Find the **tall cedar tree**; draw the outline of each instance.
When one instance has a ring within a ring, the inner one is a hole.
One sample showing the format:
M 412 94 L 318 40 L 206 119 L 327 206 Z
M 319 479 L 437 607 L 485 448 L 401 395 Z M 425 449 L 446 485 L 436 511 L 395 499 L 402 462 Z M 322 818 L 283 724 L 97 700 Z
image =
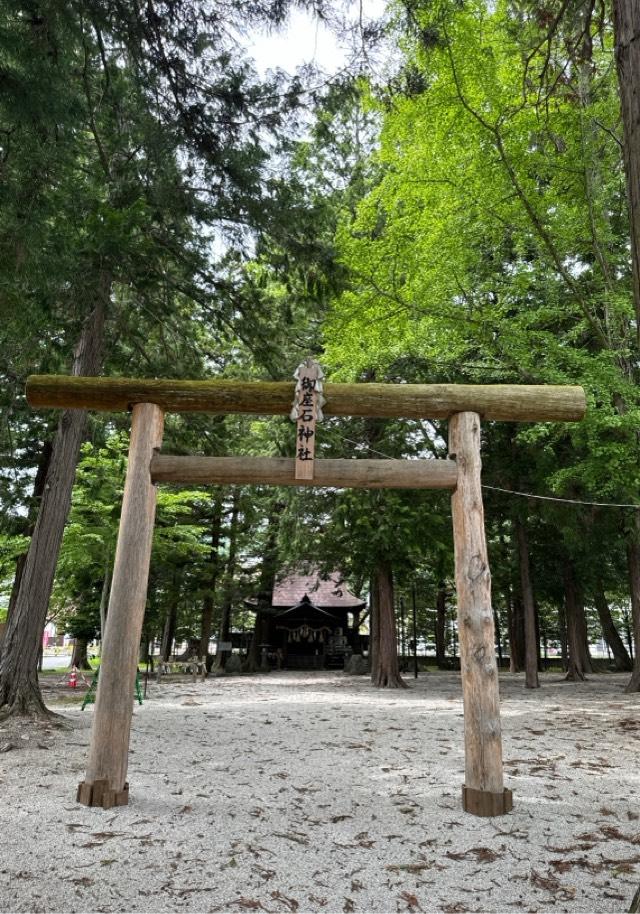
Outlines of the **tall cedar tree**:
M 245 61 L 233 59 L 232 27 L 247 22 L 245 4 L 149 3 L 144 6 L 84 0 L 70 4 L 52 0 L 36 5 L 13 2 L 3 8 L 0 36 L 8 63 L 0 98 L 0 122 L 11 141 L 3 151 L 6 180 L 3 192 L 14 204 L 2 226 L 4 243 L 9 245 L 14 272 L 3 310 L 21 300 L 27 290 L 31 309 L 48 308 L 58 325 L 50 328 L 52 338 L 72 331 L 74 323 L 83 325 L 73 364 L 74 374 L 99 374 L 112 345 L 109 321 L 123 292 L 159 309 L 172 307 L 178 295 L 188 297 L 216 318 L 221 283 L 210 268 L 208 242 L 193 228 L 197 223 L 226 224 L 240 237 L 254 222 L 271 218 L 277 207 L 265 192 L 262 169 L 266 156 L 261 144 L 281 123 L 282 111 L 297 105 L 297 95 L 256 83 Z M 12 606 L 0 662 L 0 706 L 2 713 L 46 714 L 37 682 L 36 662 L 86 419 L 84 413 L 64 413 L 59 423 L 37 519 Z M 34 259 L 32 241 L 45 235 L 52 265 L 56 259 L 50 250 L 57 219 L 67 246 L 53 282 Z M 288 3 L 252 4 L 249 20 L 279 22 Z M 33 148 L 47 164 L 33 182 Z M 31 188 L 31 209 L 19 200 L 23 187 Z M 76 294 L 69 310 L 69 288 Z M 35 267 L 30 276 L 24 262 Z

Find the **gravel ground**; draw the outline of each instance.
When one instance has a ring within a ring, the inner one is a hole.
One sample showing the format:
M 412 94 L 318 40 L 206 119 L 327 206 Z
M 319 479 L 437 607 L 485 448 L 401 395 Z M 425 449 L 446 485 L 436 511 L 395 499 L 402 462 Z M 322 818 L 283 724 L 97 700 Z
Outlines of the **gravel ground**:
M 409 691 L 375 691 L 366 679 L 326 673 L 272 673 L 265 676 L 153 683 L 146 704 L 135 708 L 130 765 L 131 798 L 129 807 L 106 811 L 76 805 L 75 788 L 84 775 L 92 711 L 63 707 L 70 728 L 0 726 L 0 910 L 7 912 L 269 911 L 274 912 L 504 912 L 626 912 L 640 879 L 640 696 L 623 694 L 626 676 L 596 674 L 583 684 L 562 683 L 556 675 L 544 675 L 539 692 L 525 691 L 521 676 L 501 676 L 506 782 L 514 791 L 514 811 L 505 817 L 481 819 L 462 813 L 460 799 L 463 769 L 462 713 L 459 677 L 452 673 L 423 674 Z

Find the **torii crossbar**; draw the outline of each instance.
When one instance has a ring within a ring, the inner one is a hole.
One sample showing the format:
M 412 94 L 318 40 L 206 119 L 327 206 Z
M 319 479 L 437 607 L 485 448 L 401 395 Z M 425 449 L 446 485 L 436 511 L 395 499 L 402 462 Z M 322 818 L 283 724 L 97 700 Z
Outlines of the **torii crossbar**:
M 88 377 L 32 376 L 27 381 L 27 400 L 32 407 L 113 411 L 132 410 L 130 448 L 86 775 L 76 791 L 79 803 L 106 808 L 128 804 L 127 772 L 135 677 L 146 600 L 156 501 L 156 482 L 190 482 L 214 484 L 258 484 L 377 488 L 434 488 L 451 489 L 459 640 L 464 712 L 465 782 L 462 788 L 463 810 L 481 816 L 497 816 L 512 810 L 512 792 L 504 786 L 498 684 L 490 578 L 482 503 L 480 442 L 481 420 L 532 421 L 580 421 L 586 410 L 584 390 L 574 386 L 490 385 L 325 384 L 326 415 L 449 420 L 449 457 L 445 460 L 315 460 L 313 479 L 297 479 L 293 459 L 176 457 L 158 454 L 162 442 L 164 413 L 189 411 L 278 415 L 290 413 L 294 383 L 117 379 Z

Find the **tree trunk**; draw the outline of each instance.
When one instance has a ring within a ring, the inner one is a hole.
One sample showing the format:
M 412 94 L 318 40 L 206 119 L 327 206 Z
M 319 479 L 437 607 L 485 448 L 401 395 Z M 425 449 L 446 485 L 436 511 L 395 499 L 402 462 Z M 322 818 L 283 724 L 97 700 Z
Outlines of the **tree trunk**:
M 161 658 L 163 662 L 168 663 L 171 655 L 175 634 L 180 594 L 179 588 L 175 592 L 169 607 L 169 611 L 165 620 L 161 645 Z
M 627 649 L 633 663 L 636 656 L 633 647 L 633 636 L 630 623 L 631 617 L 628 609 L 623 610 L 623 625 Z
M 439 669 L 447 669 L 445 632 L 446 624 L 446 587 L 444 582 L 440 582 L 436 597 L 436 616 L 435 635 L 436 657 L 436 664 Z
M 525 684 L 527 688 L 539 688 L 538 667 L 538 644 L 536 632 L 536 611 L 531 578 L 528 539 L 524 523 L 518 518 L 515 522 L 515 526 L 518 550 L 523 609 L 524 613 L 525 669 Z
M 86 638 L 76 637 L 74 640 L 74 644 L 73 651 L 70 663 L 70 668 L 76 668 L 80 670 L 91 670 L 92 668 L 88 659 L 88 642 Z
M 66 409 L 60 418 L 39 511 L 12 614 L 7 626 L 0 666 L 0 714 L 49 716 L 40 692 L 37 672 L 38 652 L 42 639 L 61 541 L 70 506 L 76 466 L 86 427 L 86 411 Z M 97 303 L 85 322 L 75 354 L 73 368 L 73 375 L 96 375 L 101 368 L 104 331 L 104 319 L 111 286 L 111 278 L 103 275 Z
M 220 650 L 219 642 L 228 642 L 231 632 L 231 615 L 233 603 L 234 587 L 234 580 L 237 562 L 237 552 L 238 544 L 237 540 L 239 508 L 239 490 L 234 487 L 232 506 L 232 510 L 229 528 L 229 550 L 223 590 L 223 600 L 217 650 L 214 668 L 216 672 L 223 672 L 230 652 L 226 650 Z
M 268 621 L 262 612 L 259 608 L 256 615 L 253 634 L 244 666 L 244 672 L 254 673 L 259 671 L 266 672 L 269 668 L 264 647 L 268 632 Z M 265 607 L 270 605 L 270 599 L 268 603 L 264 598 L 259 601 L 259 606 Z
M 630 229 L 633 293 L 637 330 L 637 343 L 640 343 L 640 43 L 637 38 L 640 33 L 640 9 L 637 0 L 613 0 L 613 13 L 615 52 L 623 125 L 624 157 Z
M 578 610 L 579 634 L 583 648 L 584 665 L 586 673 L 593 673 L 594 670 L 589 648 L 588 631 L 584 597 L 582 589 L 579 585 L 577 588 L 578 604 Z
M 231 652 L 230 650 L 221 650 L 219 645 L 226 642 L 228 643 L 231 636 L 231 624 L 232 602 L 231 596 L 224 598 L 222 607 L 220 624 L 218 638 L 218 645 L 214 665 L 215 672 L 220 673 L 224 671 L 228 657 Z
M 203 597 L 198 651 L 199 657 L 209 658 L 209 647 L 213 625 L 214 606 L 215 608 L 214 597 L 215 579 L 212 574 L 208 584 L 209 590 Z
M 257 672 L 260 668 L 260 644 L 262 644 L 262 633 L 263 629 L 262 614 L 259 610 L 256 612 L 253 632 L 244 666 L 245 672 L 252 673 Z
M 280 519 L 283 505 L 278 503 L 274 507 L 273 512 L 269 514 L 264 553 L 260 577 L 259 591 L 257 599 L 258 603 L 253 635 L 245 663 L 245 671 L 253 673 L 263 668 L 260 645 L 264 644 L 265 632 L 265 623 L 261 608 L 271 606 L 277 571 L 278 554 L 277 539 Z
M 525 644 L 525 624 L 524 609 L 521 595 L 514 591 L 512 598 L 511 624 L 509 633 L 510 649 L 510 672 L 522 672 L 525 668 L 526 649 Z
M 561 652 L 561 663 L 563 671 L 568 672 L 569 666 L 568 644 L 567 627 L 567 620 L 564 602 L 561 602 L 558 607 L 558 628 Z
M 542 646 L 541 667 L 540 672 L 543 668 L 546 671 L 548 667 L 548 638 L 546 628 L 543 628 L 540 637 L 540 639 Z
M 400 612 L 401 634 L 401 668 L 402 672 L 408 672 L 408 622 L 406 614 L 406 609 L 404 597 L 400 597 Z
M 634 654 L 634 661 L 633 672 L 625 691 L 630 693 L 640 691 L 640 540 L 636 536 L 628 542 L 627 551 L 628 566 L 632 612 L 632 618 Z M 640 518 L 636 515 L 635 527 L 637 532 L 640 525 Z
M 374 682 L 374 672 L 378 666 L 379 640 L 379 593 L 377 576 L 375 574 L 371 576 L 370 587 L 369 633 L 369 664 L 371 681 Z
M 586 622 L 584 614 L 584 608 L 579 593 L 572 563 L 567 559 L 563 566 L 563 576 L 565 595 L 565 604 L 568 650 L 568 670 L 566 680 L 581 681 L 585 679 L 585 674 L 592 671 L 590 661 L 586 647 Z
M 111 557 L 109 556 L 106 562 L 100 602 L 100 626 L 101 646 L 104 640 L 104 634 L 105 632 L 111 581 L 112 567 Z
M 150 650 L 151 640 L 144 631 L 138 649 L 138 664 L 146 664 L 150 657 Z
M 374 685 L 387 688 L 407 688 L 406 684 L 400 675 L 398 657 L 396 627 L 394 608 L 392 568 L 386 562 L 380 561 L 374 572 L 376 582 L 377 600 L 377 627 L 378 631 L 377 648 L 375 655 L 375 667 L 372 662 L 371 678 Z
M 214 505 L 211 529 L 211 546 L 210 557 L 211 569 L 209 583 L 209 592 L 204 596 L 200 632 L 199 657 L 207 657 L 211 635 L 214 605 L 214 597 L 219 571 L 219 550 L 221 534 L 222 510 L 222 498 L 217 498 Z
M 597 577 L 593 590 L 594 601 L 598 614 L 604 638 L 613 655 L 616 670 L 622 672 L 631 671 L 633 667 L 631 659 L 618 632 L 612 617 L 606 597 L 602 580 Z
M 498 669 L 502 668 L 503 655 L 502 640 L 500 619 L 497 608 L 494 604 L 493 612 L 494 620 L 494 625 L 496 640 L 498 659 Z
M 44 492 L 46 479 L 53 449 L 53 442 L 49 439 L 44 442 L 37 469 L 33 490 L 33 498 L 35 503 L 29 513 L 30 521 L 26 535 L 32 536 L 35 528 L 35 510 Z M 7 621 L 11 616 L 17 599 L 28 554 L 28 551 L 17 557 L 16 569 L 8 606 Z
M 504 597 L 506 617 L 506 632 L 509 645 L 509 671 L 513 673 L 517 672 L 516 666 L 515 649 L 514 620 L 512 593 L 511 587 L 508 583 L 504 589 Z
M 354 653 L 358 655 L 362 655 L 360 628 L 361 622 L 360 611 L 354 609 L 353 616 L 352 636 L 354 648 Z M 361 588 L 355 592 L 359 594 Z
M 535 612 L 536 643 L 537 655 L 537 666 L 538 672 L 543 672 L 542 657 L 542 650 L 541 646 L 542 642 L 541 631 L 541 622 L 538 603 L 537 600 L 534 604 Z

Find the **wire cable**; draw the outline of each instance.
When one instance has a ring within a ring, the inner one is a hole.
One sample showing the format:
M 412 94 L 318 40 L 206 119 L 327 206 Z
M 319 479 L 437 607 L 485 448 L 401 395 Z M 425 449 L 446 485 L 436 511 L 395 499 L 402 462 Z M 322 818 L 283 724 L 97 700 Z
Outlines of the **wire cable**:
M 487 490 L 494 491 L 513 496 L 543 501 L 597 507 L 640 510 L 640 504 L 599 502 L 536 494 L 513 490 L 481 483 L 481 488 Z M 395 459 L 389 455 L 367 445 L 350 439 L 343 435 L 334 428 L 334 433 L 344 441 L 389 460 Z
M 626 508 L 631 509 L 640 510 L 640 504 L 626 503 L 617 503 L 586 501 L 582 500 L 528 493 L 503 488 L 486 484 L 481 484 L 482 488 L 507 494 L 532 499 L 571 504 L 575 504 L 596 507 Z

